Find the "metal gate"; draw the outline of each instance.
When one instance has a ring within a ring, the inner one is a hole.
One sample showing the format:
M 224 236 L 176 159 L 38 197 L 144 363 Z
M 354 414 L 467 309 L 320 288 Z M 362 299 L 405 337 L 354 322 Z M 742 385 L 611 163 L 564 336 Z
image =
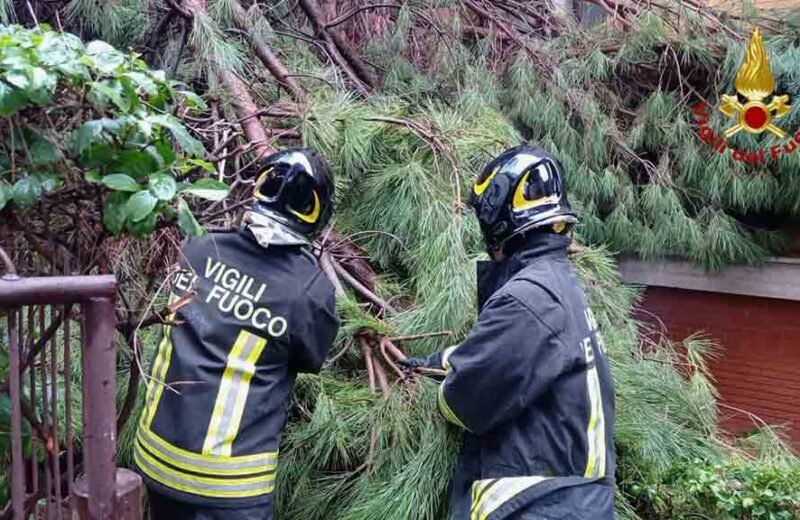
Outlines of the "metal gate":
M 8 379 L 0 382 L 0 397 L 7 393 L 10 407 L 11 481 L 10 499 L 0 514 L 0 518 L 19 520 L 31 518 L 58 519 L 80 518 L 103 519 L 140 517 L 138 476 L 115 467 L 116 434 L 115 387 L 116 354 L 114 342 L 116 281 L 114 276 L 80 276 L 20 277 L 1 248 L 0 257 L 7 267 L 0 281 L 0 332 L 0 348 L 8 353 Z M 129 498 L 118 507 L 117 495 Z

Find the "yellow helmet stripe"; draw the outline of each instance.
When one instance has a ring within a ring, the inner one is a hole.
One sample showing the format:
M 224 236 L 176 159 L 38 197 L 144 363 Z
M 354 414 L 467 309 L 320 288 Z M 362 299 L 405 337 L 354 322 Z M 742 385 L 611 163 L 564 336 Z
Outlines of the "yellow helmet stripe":
M 313 191 L 314 201 L 313 207 L 310 213 L 305 214 L 295 210 L 290 210 L 293 214 L 301 220 L 307 223 L 311 224 L 315 223 L 318 219 L 320 215 L 321 211 L 321 206 L 319 197 L 316 191 Z
M 255 185 L 254 194 L 255 197 L 260 200 L 264 200 L 265 198 L 261 192 L 261 188 L 268 174 L 274 170 L 273 165 L 262 172 L 258 178 Z
M 488 186 L 493 178 L 498 172 L 500 167 L 498 165 L 494 170 L 482 183 L 475 183 L 473 189 L 476 196 L 481 196 Z

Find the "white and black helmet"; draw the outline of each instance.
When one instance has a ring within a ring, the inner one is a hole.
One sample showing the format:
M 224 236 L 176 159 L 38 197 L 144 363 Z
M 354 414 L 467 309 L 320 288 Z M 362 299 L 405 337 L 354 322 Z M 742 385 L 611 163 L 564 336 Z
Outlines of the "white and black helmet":
M 489 163 L 483 170 L 474 184 L 469 203 L 474 208 L 487 246 L 491 249 L 497 248 L 513 236 L 534 228 L 556 223 L 575 224 L 578 220 L 577 214 L 569 203 L 565 189 L 563 166 L 545 150 L 526 145 L 507 150 Z
M 259 172 L 254 189 L 254 196 L 257 201 L 252 208 L 254 212 L 268 213 L 272 217 L 277 219 L 291 229 L 311 239 L 326 226 L 333 212 L 334 182 L 331 168 L 322 156 L 311 148 L 292 148 L 270 155 L 259 162 Z

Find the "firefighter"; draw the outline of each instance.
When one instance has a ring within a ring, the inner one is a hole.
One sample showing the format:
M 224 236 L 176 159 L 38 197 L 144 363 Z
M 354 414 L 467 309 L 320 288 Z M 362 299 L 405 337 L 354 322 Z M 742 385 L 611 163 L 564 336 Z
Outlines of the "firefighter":
M 254 190 L 254 203 L 239 229 L 187 240 L 181 250 L 181 270 L 174 282 L 171 309 L 177 309 L 168 319 L 152 368 L 146 404 L 136 434 L 135 461 L 149 488 L 151 520 L 223 519 L 228 520 L 272 519 L 274 485 L 281 433 L 287 419 L 288 399 L 298 372 L 319 372 L 337 332 L 333 286 L 322 273 L 311 251 L 311 240 L 328 224 L 332 211 L 334 186 L 331 170 L 323 158 L 312 150 L 299 148 L 281 151 L 262 160 Z
M 612 520 L 615 458 L 613 445 L 614 391 L 605 349 L 596 321 L 565 252 L 571 241 L 568 232 L 578 220 L 565 195 L 562 165 L 546 151 L 528 145 L 507 150 L 487 165 L 473 186 L 470 204 L 475 210 L 491 260 L 478 265 L 478 318 L 464 342 L 426 359 L 413 358 L 404 362 L 411 370 L 421 367 L 445 370 L 446 375 L 439 387 L 439 408 L 446 419 L 463 429 L 463 442 L 452 481 L 451 520 L 531 520 L 535 519 Z

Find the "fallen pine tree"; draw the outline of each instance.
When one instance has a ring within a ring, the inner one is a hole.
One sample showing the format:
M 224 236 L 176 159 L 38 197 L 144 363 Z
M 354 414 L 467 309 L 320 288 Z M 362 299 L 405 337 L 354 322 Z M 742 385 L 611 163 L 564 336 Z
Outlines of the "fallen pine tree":
M 139 50 L 148 62 L 203 93 L 204 105 L 189 98 L 171 109 L 193 140 L 205 146 L 204 157 L 170 170 L 179 183 L 211 177 L 230 185 L 230 196 L 206 202 L 189 199 L 198 221 L 212 228 L 233 226 L 249 200 L 253 161 L 268 149 L 302 142 L 320 149 L 336 168 L 338 207 L 333 230 L 321 236 L 322 265 L 337 287 L 343 328 L 322 375 L 300 377 L 282 450 L 277 494 L 280 519 L 445 519 L 448 483 L 457 447 L 457 434 L 438 417 L 433 383 L 421 378 L 405 379 L 396 367 L 396 358 L 440 349 L 462 340 L 475 316 L 474 261 L 483 256 L 477 224 L 464 202 L 477 172 L 494 153 L 530 138 L 552 149 L 568 165 L 570 189 L 585 218 L 576 235 L 578 243 L 571 254 L 607 338 L 617 387 L 618 510 L 622 518 L 699 512 L 721 519 L 717 504 L 687 499 L 690 478 L 680 471 L 688 465 L 764 464 L 725 444 L 716 427 L 716 398 L 705 364 L 709 343 L 693 337 L 680 346 L 642 336 L 630 314 L 636 292 L 621 285 L 607 248 L 650 256 L 677 254 L 715 267 L 734 261 L 755 261 L 784 244 L 779 229 L 739 218 L 749 210 L 794 215 L 798 189 L 790 161 L 748 178 L 746 166 L 719 159 L 691 134 L 691 101 L 724 91 L 739 64 L 747 34 L 743 20 L 724 19 L 701 5 L 601 3 L 615 18 L 591 31 L 541 5 L 478 1 L 365 5 L 304 0 L 294 7 L 223 0 L 191 0 L 144 3 L 129 0 L 101 5 L 77 1 L 18 7 L 6 13 L 31 26 L 43 20 Z M 20 252 L 30 248 L 47 258 L 53 240 L 82 272 L 114 271 L 123 282 L 119 313 L 122 353 L 120 364 L 120 461 L 129 462 L 132 434 L 143 393 L 139 368 L 150 360 L 160 317 L 178 240 L 173 224 L 198 233 L 186 218 L 163 209 L 114 238 L 101 206 L 116 189 L 89 188 L 67 152 L 62 184 L 43 184 L 28 208 L 14 189 L 27 176 L 13 167 L 9 176 L 3 246 Z M 740 515 L 790 511 L 796 487 L 773 499 L 741 503 Z M 774 32 L 769 44 L 789 60 L 797 50 L 786 22 L 760 20 Z M 764 451 L 773 467 L 797 467 L 791 455 Z M 797 81 L 793 68 L 780 66 L 784 85 Z M 717 82 L 706 81 L 720 67 L 726 76 Z M 30 150 L 22 150 L 29 163 L 41 163 Z M 100 175 L 112 173 L 112 164 L 100 164 Z M 795 109 L 785 119 L 787 126 L 798 121 Z M 133 233 L 150 237 L 143 241 L 126 237 Z M 76 130 L 58 124 L 57 133 Z

